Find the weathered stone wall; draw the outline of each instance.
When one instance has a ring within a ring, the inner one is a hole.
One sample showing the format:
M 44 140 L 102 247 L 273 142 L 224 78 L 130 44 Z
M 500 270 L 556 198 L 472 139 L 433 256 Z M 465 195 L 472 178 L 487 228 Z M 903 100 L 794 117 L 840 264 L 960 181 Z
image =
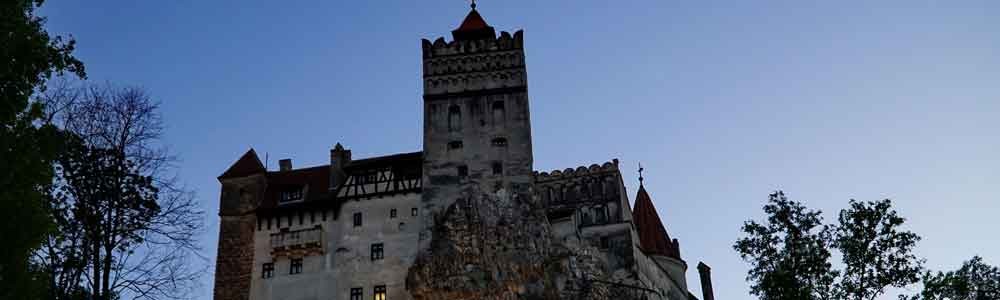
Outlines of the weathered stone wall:
M 256 220 L 253 211 L 258 204 L 265 187 L 265 180 L 263 175 L 252 175 L 244 178 L 222 179 L 222 190 L 220 200 L 220 220 L 218 246 L 218 254 L 216 258 L 214 300 L 245 300 L 249 299 L 252 271 L 254 244 L 254 231 Z

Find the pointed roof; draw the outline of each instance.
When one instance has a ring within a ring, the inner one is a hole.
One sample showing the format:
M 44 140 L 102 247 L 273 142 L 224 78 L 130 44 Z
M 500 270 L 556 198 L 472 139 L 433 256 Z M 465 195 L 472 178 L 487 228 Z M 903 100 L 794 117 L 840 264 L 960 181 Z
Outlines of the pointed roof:
M 633 211 L 633 221 L 637 229 L 640 241 L 640 246 L 645 253 L 652 255 L 661 255 L 680 259 L 680 255 L 676 243 L 671 240 L 661 221 L 650 197 L 641 183 L 637 193 Z
M 265 172 L 266 170 L 256 153 L 254 149 L 251 148 L 221 175 L 217 179 L 222 179 L 242 177 Z
M 488 25 L 484 19 L 474 7 L 473 8 L 458 28 L 452 31 L 453 37 L 456 40 L 473 40 L 491 38 L 491 39 L 496 38 L 496 34 L 494 28 Z

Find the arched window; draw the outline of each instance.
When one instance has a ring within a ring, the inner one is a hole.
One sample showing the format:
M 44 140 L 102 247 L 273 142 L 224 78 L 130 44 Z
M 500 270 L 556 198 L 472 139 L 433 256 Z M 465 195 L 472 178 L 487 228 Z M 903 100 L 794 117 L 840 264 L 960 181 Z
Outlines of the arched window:
M 448 110 L 448 126 L 449 132 L 461 131 L 461 108 L 457 105 L 451 105 Z
M 505 108 L 504 101 L 495 101 L 492 105 L 492 120 L 494 126 L 502 126 L 505 119 Z

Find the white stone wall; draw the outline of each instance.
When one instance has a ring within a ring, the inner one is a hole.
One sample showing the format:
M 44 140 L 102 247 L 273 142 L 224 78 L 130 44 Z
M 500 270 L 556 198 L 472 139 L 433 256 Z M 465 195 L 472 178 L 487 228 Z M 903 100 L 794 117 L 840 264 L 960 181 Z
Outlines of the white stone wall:
M 372 299 L 374 286 L 383 285 L 387 287 L 388 299 L 411 299 L 405 289 L 405 279 L 408 269 L 416 256 L 418 233 L 422 225 L 423 212 L 419 210 L 420 193 L 405 194 L 366 199 L 350 200 L 342 205 L 336 218 L 330 212 L 325 223 L 317 211 L 314 223 L 307 212 L 304 217 L 304 221 L 300 226 L 296 215 L 290 227 L 283 218 L 281 226 L 291 231 L 312 228 L 319 224 L 324 230 L 324 250 L 322 255 L 316 254 L 303 257 L 303 271 L 299 274 L 289 274 L 290 258 L 282 256 L 275 259 L 271 254 L 270 235 L 281 230 L 273 223 L 269 231 L 264 224 L 261 230 L 255 232 L 255 251 L 251 300 L 326 300 L 349 299 L 350 288 L 363 288 L 363 299 Z M 371 261 L 370 252 L 372 243 L 384 243 L 384 260 Z M 262 278 L 262 265 L 272 261 L 275 267 L 274 276 L 266 279 Z M 361 211 L 363 220 L 361 227 L 353 227 L 353 214 Z M 390 218 L 390 209 L 397 209 L 397 217 Z M 411 208 L 418 208 L 418 216 L 411 216 Z

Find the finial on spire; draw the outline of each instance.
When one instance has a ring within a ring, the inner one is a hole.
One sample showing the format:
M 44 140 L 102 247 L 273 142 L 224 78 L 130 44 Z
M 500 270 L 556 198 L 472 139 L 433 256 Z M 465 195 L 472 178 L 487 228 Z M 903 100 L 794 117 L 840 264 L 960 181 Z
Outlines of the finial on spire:
M 471 0 L 471 5 L 470 5 L 473 10 L 475 10 L 477 6 L 476 1 L 477 0 Z
M 642 187 L 644 178 L 643 179 L 642 173 L 644 169 L 641 164 L 641 161 L 639 164 L 638 174 L 639 172 L 639 177 L 640 187 L 641 185 Z

